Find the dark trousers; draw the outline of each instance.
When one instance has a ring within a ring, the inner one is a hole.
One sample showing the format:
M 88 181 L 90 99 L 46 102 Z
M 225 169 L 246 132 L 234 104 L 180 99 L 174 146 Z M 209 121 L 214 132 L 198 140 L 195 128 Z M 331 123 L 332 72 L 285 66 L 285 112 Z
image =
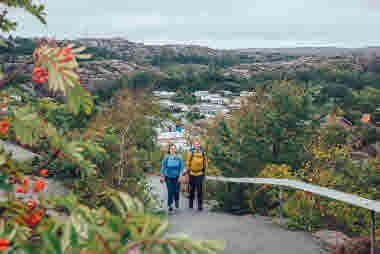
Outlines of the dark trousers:
M 168 194 L 168 206 L 169 208 L 172 204 L 174 199 L 177 202 L 179 202 L 180 190 L 180 185 L 178 181 L 178 177 L 174 178 L 165 177 L 165 181 L 167 186 Z
M 204 175 L 198 176 L 194 176 L 190 175 L 189 182 L 190 189 L 189 206 L 191 208 L 193 208 L 193 203 L 195 196 L 195 191 L 197 192 L 198 208 L 202 209 L 203 207 L 203 187 Z

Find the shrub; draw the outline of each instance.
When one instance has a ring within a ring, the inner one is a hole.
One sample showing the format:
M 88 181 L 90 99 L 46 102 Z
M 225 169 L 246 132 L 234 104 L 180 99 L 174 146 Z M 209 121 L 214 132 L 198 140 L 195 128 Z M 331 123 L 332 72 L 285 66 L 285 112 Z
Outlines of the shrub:
M 244 190 L 243 184 L 238 184 L 225 183 L 221 184 L 217 184 L 215 190 L 216 188 L 216 193 L 215 198 L 218 203 L 216 209 L 235 214 L 245 214 L 251 212 L 250 205 L 245 193 Z
M 352 135 L 350 131 L 346 130 L 342 125 L 334 124 L 330 124 L 325 128 L 321 128 L 321 132 L 323 132 L 324 142 L 329 147 L 338 145 L 339 144 L 346 144 Z
M 217 186 L 219 183 L 215 181 L 211 181 L 205 181 L 205 185 L 204 194 L 206 200 L 215 200 L 216 198 L 217 190 Z M 208 177 L 209 176 L 219 176 L 221 175 L 220 170 L 214 167 L 210 167 L 210 163 L 206 173 Z

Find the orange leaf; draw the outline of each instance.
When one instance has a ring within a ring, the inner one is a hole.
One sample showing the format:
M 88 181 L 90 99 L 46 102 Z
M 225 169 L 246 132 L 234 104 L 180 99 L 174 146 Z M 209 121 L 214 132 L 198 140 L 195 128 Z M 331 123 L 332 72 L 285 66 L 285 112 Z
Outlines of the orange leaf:
M 361 119 L 362 122 L 367 123 L 370 121 L 370 114 L 364 114 Z

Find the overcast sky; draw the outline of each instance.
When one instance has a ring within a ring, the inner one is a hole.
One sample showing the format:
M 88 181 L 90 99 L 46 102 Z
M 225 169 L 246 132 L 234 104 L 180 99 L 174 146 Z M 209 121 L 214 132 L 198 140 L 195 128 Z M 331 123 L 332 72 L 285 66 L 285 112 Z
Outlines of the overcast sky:
M 14 35 L 27 36 L 54 36 L 58 39 L 86 37 L 122 37 L 135 42 L 143 42 L 147 44 L 170 44 L 174 43 L 195 44 L 218 48 L 230 49 L 235 48 L 264 48 L 310 46 L 327 46 L 350 47 L 380 46 L 380 0 L 374 0 L 224 0 L 147 0 L 40 0 L 46 3 L 48 27 L 39 23 L 37 19 L 19 10 L 10 10 L 10 16 L 15 17 L 20 24 L 17 31 Z

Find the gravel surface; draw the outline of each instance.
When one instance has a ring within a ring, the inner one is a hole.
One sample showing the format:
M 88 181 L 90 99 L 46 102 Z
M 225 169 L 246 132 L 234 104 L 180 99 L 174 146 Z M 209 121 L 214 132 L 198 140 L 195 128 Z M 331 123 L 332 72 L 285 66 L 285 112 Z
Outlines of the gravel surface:
M 307 232 L 296 232 L 288 231 L 271 222 L 268 217 L 247 215 L 245 216 L 236 216 L 223 213 L 212 212 L 208 209 L 204 209 L 201 213 L 195 209 L 193 210 L 188 209 L 188 200 L 182 196 L 180 203 L 180 209 L 174 214 L 169 216 L 169 223 L 172 225 L 168 234 L 182 233 L 186 233 L 194 240 L 200 240 L 204 239 L 211 240 L 224 240 L 226 249 L 223 253 L 234 254 L 306 254 L 314 254 L 325 253 L 317 242 L 313 239 L 311 234 Z M 164 201 L 164 207 L 167 207 L 165 185 L 159 184 L 159 176 L 148 177 L 154 192 L 158 194 Z M 196 208 L 196 201 L 194 205 Z

